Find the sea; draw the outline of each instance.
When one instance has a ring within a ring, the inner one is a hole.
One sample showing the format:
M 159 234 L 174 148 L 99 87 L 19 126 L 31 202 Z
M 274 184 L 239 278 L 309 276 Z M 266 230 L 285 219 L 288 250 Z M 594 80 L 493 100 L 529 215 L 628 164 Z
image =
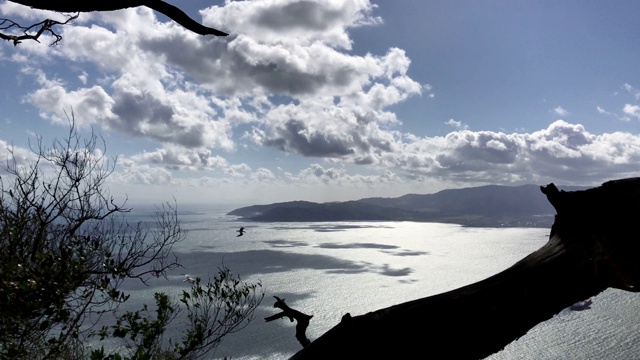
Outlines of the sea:
M 227 267 L 244 281 L 261 283 L 265 296 L 253 319 L 246 328 L 225 338 L 215 352 L 210 354 L 210 359 L 287 359 L 302 348 L 295 338 L 295 324 L 285 318 L 267 323 L 264 318 L 278 313 L 279 309 L 274 308 L 275 296 L 283 298 L 290 307 L 313 316 L 306 333 L 309 340 L 314 340 L 338 323 L 345 312 L 355 316 L 408 301 L 452 290 L 481 280 L 504 270 L 548 242 L 549 228 L 480 228 L 438 223 L 391 221 L 290 222 L 250 222 L 226 213 L 233 209 L 179 209 L 181 226 L 187 233 L 186 239 L 175 247 L 183 267 L 169 273 L 167 279 L 153 280 L 150 285 L 129 284 L 123 289 L 132 295 L 127 305 L 133 309 L 153 301 L 153 292 L 164 291 L 175 298 L 190 285 L 184 281 L 184 273 L 205 280 L 216 275 L 221 266 Z M 499 352 L 487 358 L 493 360 L 528 359 L 640 359 L 640 295 L 613 289 L 609 289 L 594 297 L 590 309 L 582 311 L 563 310 L 551 319 L 538 325 Z M 132 220 L 148 218 L 152 213 L 133 209 Z M 167 336 L 181 336 L 180 323 L 173 325 Z M 431 358 L 448 359 L 445 354 L 432 354 Z M 237 237 L 240 226 L 246 228 L 243 236 Z M 487 331 L 491 331 L 493 325 L 487 324 Z

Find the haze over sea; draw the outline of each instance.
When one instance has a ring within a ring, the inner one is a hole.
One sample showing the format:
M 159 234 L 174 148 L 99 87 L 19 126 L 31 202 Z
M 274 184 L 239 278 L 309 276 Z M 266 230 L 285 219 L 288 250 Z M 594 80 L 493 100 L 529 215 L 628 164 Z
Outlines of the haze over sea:
M 151 302 L 153 292 L 161 290 L 176 295 L 186 288 L 183 273 L 204 279 L 215 275 L 222 263 L 246 281 L 263 283 L 265 298 L 252 321 L 244 330 L 226 337 L 212 358 L 253 359 L 286 359 L 302 348 L 294 337 L 295 325 L 286 319 L 266 323 L 263 319 L 280 311 L 272 307 L 276 296 L 284 298 L 289 306 L 313 316 L 306 337 L 313 340 L 338 323 L 345 312 L 355 316 L 403 302 L 444 292 L 481 280 L 505 269 L 539 248 L 548 240 L 549 229 L 533 228 L 473 228 L 450 224 L 405 222 L 340 222 L 272 223 L 247 222 L 226 214 L 229 210 L 180 209 L 181 226 L 188 231 L 187 239 L 176 247 L 184 268 L 171 273 L 168 280 L 154 281 L 150 287 L 130 286 L 126 289 L 131 293 L 130 306 L 138 308 L 142 301 Z M 487 359 L 638 359 L 640 348 L 637 339 L 640 332 L 640 295 L 616 290 L 608 290 L 593 298 L 592 308 L 584 311 L 564 310 L 548 321 L 537 326 L 524 336 Z M 435 358 L 446 358 L 446 354 L 429 354 L 428 338 L 425 338 L 425 355 Z M 148 217 L 150 213 L 134 212 L 131 220 Z M 245 227 L 245 236 L 237 237 L 237 231 L 241 226 Z M 487 323 L 487 331 L 491 331 L 492 325 Z

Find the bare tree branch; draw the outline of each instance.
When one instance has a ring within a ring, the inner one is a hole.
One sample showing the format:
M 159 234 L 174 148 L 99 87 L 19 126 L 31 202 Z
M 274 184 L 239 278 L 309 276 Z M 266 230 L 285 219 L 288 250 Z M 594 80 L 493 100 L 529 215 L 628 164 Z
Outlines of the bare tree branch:
M 295 319 L 297 321 L 295 337 L 304 348 L 312 342 L 306 337 L 306 330 L 313 315 L 308 315 L 301 312 L 295 309 L 291 308 L 285 303 L 285 299 L 282 299 L 276 296 L 273 297 L 277 300 L 273 306 L 274 307 L 283 310 L 279 313 L 265 318 L 265 321 L 268 322 L 276 320 L 284 317 L 288 317 L 292 323 Z
M 163 14 L 192 32 L 202 35 L 228 36 L 228 34 L 219 30 L 204 26 L 191 18 L 179 8 L 160 0 L 105 0 L 99 1 L 65 0 L 53 1 L 47 0 L 16 0 L 12 2 L 38 9 L 69 13 L 103 11 L 111 11 L 140 6 L 145 6 Z
M 0 32 L 0 39 L 14 42 L 14 46 L 19 44 L 24 40 L 33 40 L 39 42 L 39 38 L 43 33 L 47 33 L 53 36 L 55 39 L 52 44 L 53 46 L 62 40 L 62 36 L 57 33 L 54 29 L 54 26 L 59 25 L 65 25 L 77 18 L 79 14 L 67 15 L 67 19 L 63 22 L 47 19 L 32 25 L 27 26 L 23 26 L 9 19 L 0 19 L 0 31 L 10 31 L 17 30 L 22 33 L 19 35 Z

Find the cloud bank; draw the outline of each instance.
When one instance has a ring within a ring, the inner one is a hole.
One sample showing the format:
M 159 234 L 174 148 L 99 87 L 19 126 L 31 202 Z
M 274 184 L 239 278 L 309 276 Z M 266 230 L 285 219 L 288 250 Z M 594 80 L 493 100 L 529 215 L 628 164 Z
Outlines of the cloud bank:
M 82 15 L 80 21 L 63 29 L 64 46 L 49 47 L 28 45 L 17 47 L 9 61 L 24 63 L 22 73 L 33 80 L 34 88 L 24 95 L 24 102 L 38 109 L 43 120 L 66 125 L 66 111 L 72 109 L 79 125 L 99 127 L 100 131 L 140 140 L 153 146 L 122 154 L 114 182 L 147 185 L 163 185 L 218 188 L 226 185 L 246 188 L 252 185 L 281 187 L 340 186 L 347 189 L 398 188 L 438 188 L 490 183 L 511 184 L 556 182 L 566 184 L 595 184 L 608 179 L 636 175 L 640 151 L 640 135 L 618 132 L 593 135 L 576 120 L 572 123 L 559 119 L 543 129 L 527 133 L 510 133 L 472 130 L 460 120 L 447 120 L 453 131 L 443 136 L 406 133 L 392 108 L 412 98 L 436 99 L 431 85 L 422 85 L 408 75 L 411 61 L 403 49 L 393 47 L 380 54 L 357 54 L 352 51 L 351 29 L 382 24 L 383 19 L 374 15 L 376 6 L 365 0 L 263 0 L 230 2 L 200 10 L 204 24 L 231 32 L 228 38 L 201 37 L 188 32 L 176 24 L 161 22 L 152 11 L 144 8 Z M 297 163 L 294 170 L 258 162 L 256 152 L 278 153 Z M 640 95 L 620 109 L 620 117 L 640 122 Z M 0 14 L 31 18 L 32 10 L 7 2 L 0 4 Z M 550 112 L 563 117 L 571 114 L 560 105 Z M 626 92 L 639 94 L 630 84 L 624 84 Z M 599 114 L 612 114 L 598 106 Z

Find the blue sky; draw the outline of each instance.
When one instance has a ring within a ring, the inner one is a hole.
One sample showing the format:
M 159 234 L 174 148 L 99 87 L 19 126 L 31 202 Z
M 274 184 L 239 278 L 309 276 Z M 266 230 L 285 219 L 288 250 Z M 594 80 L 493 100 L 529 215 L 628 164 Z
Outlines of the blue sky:
M 226 38 L 197 36 L 144 7 L 108 13 L 83 14 L 71 25 L 61 28 L 62 44 L 49 47 L 50 41 L 0 44 L 0 109 L 0 152 L 13 145 L 21 154 L 37 134 L 49 139 L 66 134 L 66 111 L 85 132 L 92 127 L 105 138 L 108 156 L 117 157 L 117 167 L 108 184 L 113 193 L 128 195 L 131 202 L 162 202 L 175 197 L 179 203 L 255 204 L 291 200 L 329 201 L 434 192 L 442 189 L 490 184 L 516 185 L 525 184 L 597 185 L 607 180 L 640 175 L 640 25 L 637 20 L 640 3 L 631 1 L 404 1 L 331 0 L 173 1 L 198 21 L 230 33 Z M 5 0 L 0 3 L 0 16 L 25 22 L 59 14 L 34 11 Z

